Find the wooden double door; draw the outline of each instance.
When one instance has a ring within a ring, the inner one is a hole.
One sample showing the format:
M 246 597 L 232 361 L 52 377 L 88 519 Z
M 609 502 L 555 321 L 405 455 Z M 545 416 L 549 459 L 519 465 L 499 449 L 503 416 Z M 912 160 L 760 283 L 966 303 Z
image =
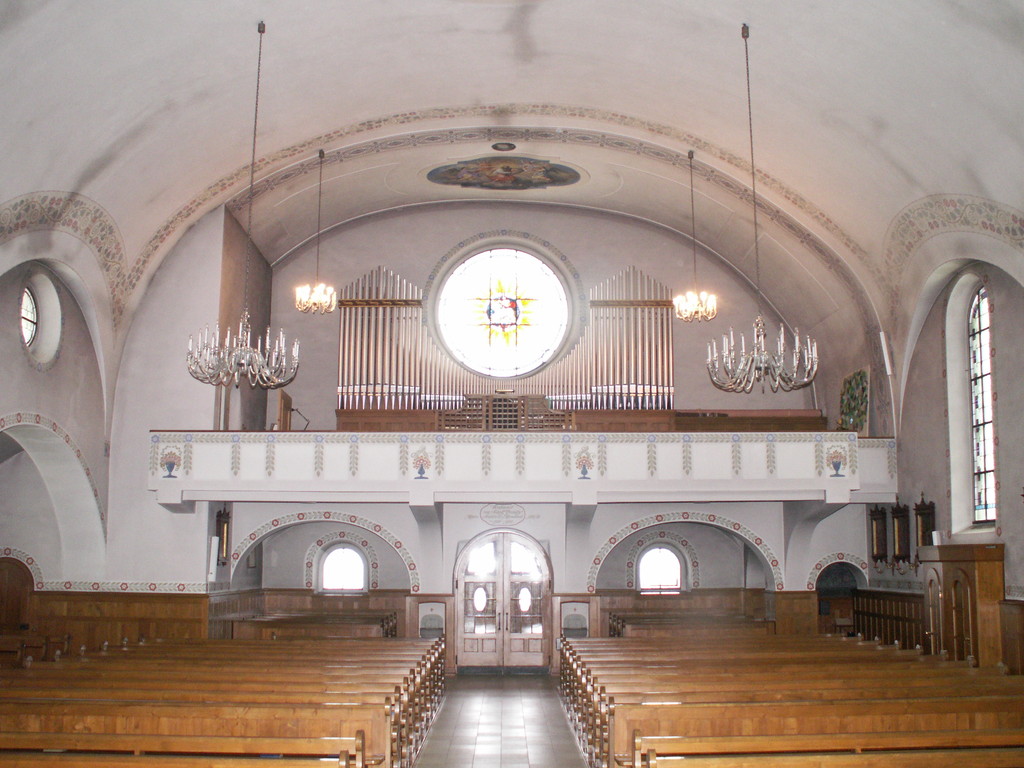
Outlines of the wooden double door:
M 551 640 L 550 594 L 550 571 L 546 554 L 533 539 L 514 531 L 500 531 L 483 535 L 469 543 L 457 561 L 455 586 L 457 599 L 456 663 L 460 667 L 520 668 L 548 666 Z

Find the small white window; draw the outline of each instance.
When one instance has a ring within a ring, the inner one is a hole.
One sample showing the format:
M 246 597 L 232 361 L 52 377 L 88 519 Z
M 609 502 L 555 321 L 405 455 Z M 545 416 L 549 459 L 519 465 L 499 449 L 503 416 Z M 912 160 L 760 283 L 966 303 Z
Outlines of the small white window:
M 648 548 L 640 557 L 638 565 L 638 580 L 640 591 L 644 593 L 680 593 L 682 580 L 682 568 L 679 556 L 675 551 L 667 547 L 659 547 Z
M 367 565 L 365 557 L 356 549 L 346 546 L 333 548 L 323 559 L 321 571 L 321 586 L 326 591 L 366 591 L 367 586 Z
M 31 290 L 26 286 L 23 291 L 21 305 L 21 332 L 24 344 L 27 346 L 31 346 L 36 337 L 38 326 L 38 313 L 36 300 Z

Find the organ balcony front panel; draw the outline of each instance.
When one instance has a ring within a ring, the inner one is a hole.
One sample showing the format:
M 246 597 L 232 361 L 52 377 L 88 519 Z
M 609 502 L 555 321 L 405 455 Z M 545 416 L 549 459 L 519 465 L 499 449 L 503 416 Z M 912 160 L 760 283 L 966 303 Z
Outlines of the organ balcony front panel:
M 576 497 L 604 501 L 673 501 L 822 500 L 832 503 L 892 501 L 896 492 L 896 442 L 888 438 L 862 438 L 851 432 L 534 432 L 502 431 L 467 432 L 281 432 L 152 431 L 149 446 L 149 487 L 159 502 L 173 508 L 204 500 L 319 501 L 408 501 L 412 498 L 450 500 L 487 493 L 496 501 L 526 495 L 569 501 Z

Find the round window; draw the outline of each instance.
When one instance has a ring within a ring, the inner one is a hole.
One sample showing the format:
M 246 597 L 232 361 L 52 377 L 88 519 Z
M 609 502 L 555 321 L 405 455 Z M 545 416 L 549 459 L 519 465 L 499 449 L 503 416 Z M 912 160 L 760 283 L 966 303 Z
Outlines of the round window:
M 36 337 L 38 325 L 38 313 L 36 300 L 31 290 L 27 287 L 23 290 L 21 306 L 21 330 L 23 342 L 27 346 L 31 346 Z
M 36 367 L 43 370 L 58 358 L 62 338 L 63 320 L 60 296 L 53 280 L 41 270 L 34 270 L 28 278 L 22 290 L 20 312 L 20 332 L 24 347 Z
M 549 361 L 562 345 L 569 326 L 569 307 L 565 287 L 553 270 L 541 259 L 529 253 L 511 248 L 493 248 L 470 257 L 453 270 L 440 290 L 437 307 L 438 329 L 447 348 L 460 363 L 483 375 L 501 378 L 520 376 L 533 372 Z

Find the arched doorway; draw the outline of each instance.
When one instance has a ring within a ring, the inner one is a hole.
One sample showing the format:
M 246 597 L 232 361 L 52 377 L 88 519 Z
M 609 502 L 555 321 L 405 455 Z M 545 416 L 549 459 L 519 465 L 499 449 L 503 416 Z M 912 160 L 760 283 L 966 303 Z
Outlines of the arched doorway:
M 550 604 L 550 569 L 546 554 L 536 541 L 520 533 L 509 531 L 498 531 L 485 534 L 471 541 L 458 557 L 455 569 L 455 589 L 457 609 L 456 640 L 456 662 L 458 667 L 521 668 L 548 666 L 551 629 Z
M 854 593 L 858 586 L 858 573 L 854 566 L 846 562 L 836 562 L 827 566 L 821 571 L 815 586 L 818 598 L 818 632 L 824 634 L 848 634 L 853 632 L 854 624 Z
M 943 640 L 943 599 L 940 575 L 933 569 L 928 569 L 926 580 L 926 614 L 925 621 L 926 627 L 925 636 L 927 645 L 926 652 L 933 655 L 941 653 L 944 647 Z
M 12 633 L 28 629 L 30 624 L 30 600 L 34 587 L 32 573 L 23 563 L 10 558 L 0 558 L 0 633 Z

